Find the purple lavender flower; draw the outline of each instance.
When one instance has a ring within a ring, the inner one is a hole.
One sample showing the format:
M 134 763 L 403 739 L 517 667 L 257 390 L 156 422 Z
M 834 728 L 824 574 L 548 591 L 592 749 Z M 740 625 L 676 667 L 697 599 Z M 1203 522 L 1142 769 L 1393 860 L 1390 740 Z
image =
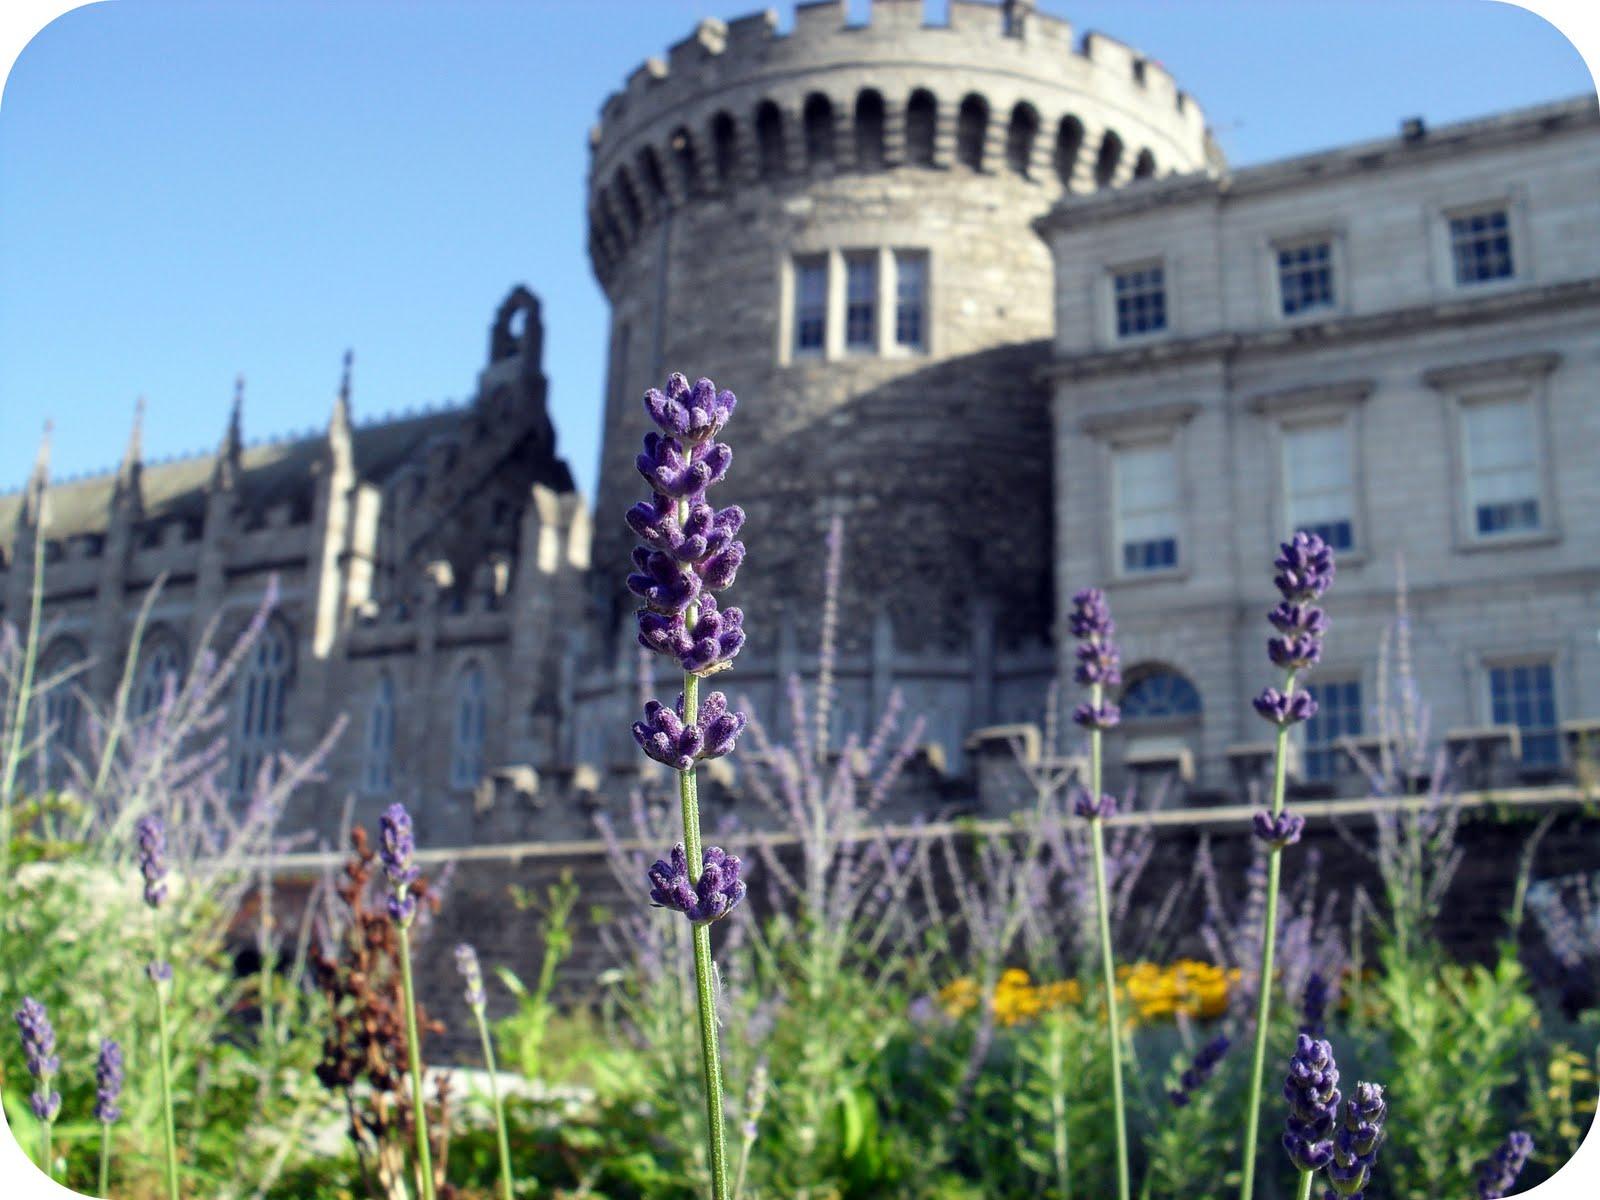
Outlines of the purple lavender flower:
M 415 844 L 412 821 L 404 805 L 397 802 L 388 807 L 380 819 L 380 859 L 390 885 L 388 908 L 391 919 L 401 926 L 409 925 L 416 913 L 416 898 L 410 894 L 410 887 L 420 876 L 420 869 L 414 864 Z
M 146 976 L 149 981 L 157 985 L 172 981 L 173 976 L 173 970 L 169 961 L 152 961 L 146 965 Z
M 670 853 L 669 860 L 658 860 L 648 871 L 651 888 L 651 900 L 655 905 L 684 913 L 695 924 L 705 924 L 725 917 L 746 894 L 746 886 L 740 877 L 740 860 L 717 847 L 705 847 L 703 854 L 703 867 L 698 880 L 691 883 L 688 873 L 688 862 L 684 844 L 678 843 Z
M 458 971 L 462 977 L 465 985 L 464 997 L 469 1007 L 475 1009 L 481 1009 L 487 1004 L 479 960 L 474 947 L 466 943 L 460 943 L 455 947 L 454 954 Z
M 1377 1084 L 1362 1082 L 1357 1084 L 1354 1095 L 1346 1101 L 1343 1122 L 1333 1138 L 1333 1160 L 1327 1166 L 1330 1187 L 1324 1194 L 1324 1200 L 1362 1200 L 1384 1135 L 1383 1125 L 1387 1112 L 1383 1088 Z
M 30 1097 L 30 1106 L 37 1119 L 44 1122 L 52 1121 L 60 1110 L 61 1096 L 50 1085 L 61 1064 L 55 1052 L 55 1035 L 46 1008 L 32 997 L 26 997 L 15 1015 L 28 1071 L 39 1083 Z
M 1176 1108 L 1188 1106 L 1192 1094 L 1206 1083 L 1230 1048 L 1232 1041 L 1224 1034 L 1220 1034 L 1204 1046 L 1196 1055 L 1190 1067 L 1182 1073 L 1178 1087 L 1169 1090 L 1169 1099 Z
M 115 1040 L 102 1039 L 96 1065 L 97 1099 L 94 1112 L 97 1120 L 105 1124 L 110 1124 L 119 1120 L 122 1114 L 118 1102 L 124 1081 L 124 1067 L 121 1047 Z
M 1500 1200 L 1509 1194 L 1534 1148 L 1533 1138 L 1525 1132 L 1513 1131 L 1491 1157 L 1480 1166 L 1477 1185 L 1479 1200 Z
M 636 467 L 654 492 L 676 499 L 698 497 L 710 486 L 720 481 L 726 474 L 732 460 L 731 448 L 720 442 L 696 444 L 687 447 L 675 437 L 651 432 L 645 436 L 643 451 L 636 457 Z
M 1315 1172 L 1328 1165 L 1334 1157 L 1333 1133 L 1339 1114 L 1340 1093 L 1337 1086 L 1339 1075 L 1329 1043 L 1300 1033 L 1283 1092 L 1289 1108 L 1282 1145 L 1298 1169 Z
M 1073 610 L 1069 616 L 1069 626 L 1073 637 L 1080 640 L 1109 640 L 1116 629 L 1103 591 L 1097 587 L 1078 591 L 1073 597 Z
M 1116 815 L 1117 803 L 1114 797 L 1108 794 L 1102 795 L 1097 802 L 1087 790 L 1079 790 L 1074 801 L 1074 810 L 1077 816 L 1087 819 L 1099 819 Z
M 1098 704 L 1087 702 L 1081 703 L 1074 709 L 1073 718 L 1074 722 L 1081 727 L 1093 730 L 1107 730 L 1116 726 L 1120 720 L 1120 710 L 1117 705 L 1104 701 Z
M 1253 699 L 1253 704 L 1260 717 L 1279 727 L 1297 724 L 1314 717 L 1319 707 L 1310 692 L 1301 690 L 1286 694 L 1273 687 L 1268 687 L 1258 696 Z
M 1302 1024 L 1299 1031 L 1315 1039 L 1323 1036 L 1325 1031 L 1325 1015 L 1330 996 L 1328 981 L 1319 971 L 1313 970 L 1307 976 L 1302 999 Z
M 150 813 L 136 822 L 135 833 L 139 865 L 144 881 L 144 901 L 150 908 L 159 908 L 167 897 L 166 831 L 162 818 Z
M 1274 582 L 1286 601 L 1294 604 L 1319 599 L 1331 584 L 1336 572 L 1331 548 L 1317 535 L 1301 531 L 1280 546 L 1280 555 L 1273 561 L 1277 572 Z
M 1276 637 L 1268 639 L 1268 651 L 1270 662 L 1284 670 L 1301 670 L 1316 664 L 1321 658 L 1321 640 L 1308 634 L 1298 634 L 1284 637 Z
M 1299 841 L 1304 827 L 1304 818 L 1285 809 L 1275 817 L 1265 810 L 1254 813 L 1252 821 L 1254 836 L 1270 847 L 1280 849 Z
M 686 723 L 684 717 L 685 696 L 680 692 L 675 708 L 669 708 L 654 699 L 645 705 L 645 720 L 633 723 L 633 733 L 636 741 L 647 756 L 679 771 L 691 770 L 695 761 L 720 757 L 730 752 L 748 720 L 743 712 L 728 710 L 725 694 L 713 691 L 701 702 L 694 723 Z
M 719 392 L 709 379 L 701 378 L 691 386 L 680 372 L 669 376 L 665 392 L 650 388 L 644 398 L 645 409 L 653 422 L 666 434 L 693 443 L 702 442 L 717 435 L 731 416 L 737 403 L 734 393 L 726 390 Z

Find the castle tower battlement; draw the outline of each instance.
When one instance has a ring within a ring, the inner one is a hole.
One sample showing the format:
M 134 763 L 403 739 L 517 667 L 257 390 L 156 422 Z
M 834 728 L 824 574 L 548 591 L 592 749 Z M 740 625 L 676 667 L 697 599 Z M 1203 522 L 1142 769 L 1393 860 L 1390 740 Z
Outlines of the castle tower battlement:
M 926 24 L 923 0 L 874 0 L 869 21 L 850 25 L 843 0 L 798 5 L 792 30 L 781 34 L 772 9 L 727 21 L 708 19 L 662 58 L 649 58 L 608 98 L 590 135 L 589 215 L 592 257 L 603 283 L 636 240 L 666 212 L 704 196 L 768 184 L 791 188 L 819 175 L 919 166 L 940 170 L 975 162 L 978 171 L 1021 175 L 1052 196 L 1121 184 L 1136 176 L 1196 170 L 1209 163 L 1204 114 L 1163 66 L 1123 43 L 1094 31 L 1077 40 L 1069 22 L 1034 11 L 1032 3 L 954 0 L 945 25 Z

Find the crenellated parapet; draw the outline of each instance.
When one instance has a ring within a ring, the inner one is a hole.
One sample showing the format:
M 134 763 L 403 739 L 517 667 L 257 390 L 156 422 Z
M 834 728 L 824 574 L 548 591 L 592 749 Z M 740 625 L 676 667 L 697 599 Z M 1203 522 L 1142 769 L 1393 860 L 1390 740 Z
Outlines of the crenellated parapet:
M 605 103 L 592 134 L 589 190 L 590 250 L 603 282 L 645 231 L 677 207 L 700 200 L 737 201 L 741 192 L 758 188 L 791 191 L 840 174 L 917 170 L 1009 175 L 1032 183 L 1050 195 L 1119 186 L 1137 178 L 1198 170 L 1212 166 L 1204 114 L 1164 67 L 1126 44 L 1092 31 L 1078 38 L 1069 22 L 1035 11 L 1032 3 L 953 0 L 945 24 L 927 24 L 923 0 L 875 0 L 867 23 L 849 24 L 844 0 L 822 0 L 796 8 L 792 30 L 784 33 L 771 9 L 725 22 L 709 18 L 663 57 L 647 59 Z

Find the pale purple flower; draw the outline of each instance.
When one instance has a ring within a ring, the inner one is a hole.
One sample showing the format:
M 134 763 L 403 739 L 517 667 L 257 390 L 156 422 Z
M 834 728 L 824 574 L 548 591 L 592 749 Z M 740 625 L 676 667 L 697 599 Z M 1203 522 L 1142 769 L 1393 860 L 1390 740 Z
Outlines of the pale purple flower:
M 1077 816 L 1087 819 L 1100 819 L 1115 815 L 1118 804 L 1112 795 L 1104 794 L 1096 801 L 1085 788 L 1077 793 L 1074 800 L 1074 810 Z
M 651 900 L 655 905 L 684 913 L 695 924 L 706 924 L 726 916 L 746 894 L 746 885 L 740 877 L 741 861 L 713 845 L 703 850 L 703 867 L 698 880 L 691 882 L 688 873 L 688 861 L 684 845 L 680 842 L 671 851 L 668 860 L 658 860 L 648 871 L 651 888 Z
M 144 881 L 144 901 L 152 908 L 159 908 L 167 897 L 166 831 L 163 819 L 153 813 L 139 819 L 134 827 L 139 865 Z
M 30 1108 L 40 1121 L 51 1122 L 60 1110 L 61 1095 L 49 1085 L 60 1067 L 60 1060 L 56 1053 L 55 1034 L 45 1006 L 32 997 L 26 997 L 15 1015 L 27 1068 L 38 1084 L 30 1096 Z
M 482 1009 L 487 1003 L 479 960 L 474 947 L 467 943 L 460 943 L 455 947 L 454 955 L 458 971 L 462 977 L 465 987 L 464 997 L 469 1007 L 475 1009 Z
M 1480 1166 L 1477 1185 L 1479 1200 L 1501 1200 L 1510 1193 L 1534 1148 L 1533 1138 L 1525 1132 L 1513 1131 L 1491 1157 Z
M 1100 589 L 1091 588 L 1077 592 L 1073 598 L 1073 609 L 1068 619 L 1070 631 L 1081 642 L 1076 651 L 1078 665 L 1075 671 L 1075 681 L 1086 687 L 1109 687 L 1120 683 L 1120 651 L 1112 639 L 1115 628 L 1104 594 Z M 1104 730 L 1115 726 L 1120 718 L 1120 711 L 1114 703 L 1102 701 L 1079 704 L 1072 717 L 1079 726 L 1094 730 Z
M 107 1124 L 115 1123 L 122 1115 L 118 1103 L 124 1080 L 123 1054 L 119 1043 L 111 1039 L 102 1039 L 96 1065 L 97 1098 L 94 1115 L 98 1121 Z
M 380 818 L 379 856 L 390 885 L 390 894 L 387 905 L 391 919 L 402 926 L 409 925 L 416 913 L 416 898 L 410 894 L 410 887 L 420 876 L 420 869 L 414 864 L 415 842 L 412 821 L 404 805 L 397 802 L 388 807 Z

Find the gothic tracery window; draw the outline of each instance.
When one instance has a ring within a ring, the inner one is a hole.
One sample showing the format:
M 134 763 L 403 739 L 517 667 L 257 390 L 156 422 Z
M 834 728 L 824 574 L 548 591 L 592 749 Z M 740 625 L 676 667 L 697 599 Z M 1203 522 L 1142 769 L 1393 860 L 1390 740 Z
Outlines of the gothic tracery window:
M 390 791 L 393 781 L 393 753 L 395 726 L 394 687 L 390 676 L 386 672 L 380 678 L 373 692 L 369 708 L 363 748 L 362 789 L 369 795 L 383 795 Z
M 233 779 L 235 794 L 242 796 L 249 794 L 263 765 L 275 757 L 282 745 L 285 723 L 286 699 L 292 668 L 292 650 L 288 630 L 277 622 L 270 622 L 251 649 L 238 682 L 237 721 Z
M 486 688 L 482 668 L 475 663 L 462 671 L 456 687 L 453 723 L 453 737 L 450 770 L 450 786 L 458 788 L 475 787 L 483 772 L 483 760 L 486 726 Z

